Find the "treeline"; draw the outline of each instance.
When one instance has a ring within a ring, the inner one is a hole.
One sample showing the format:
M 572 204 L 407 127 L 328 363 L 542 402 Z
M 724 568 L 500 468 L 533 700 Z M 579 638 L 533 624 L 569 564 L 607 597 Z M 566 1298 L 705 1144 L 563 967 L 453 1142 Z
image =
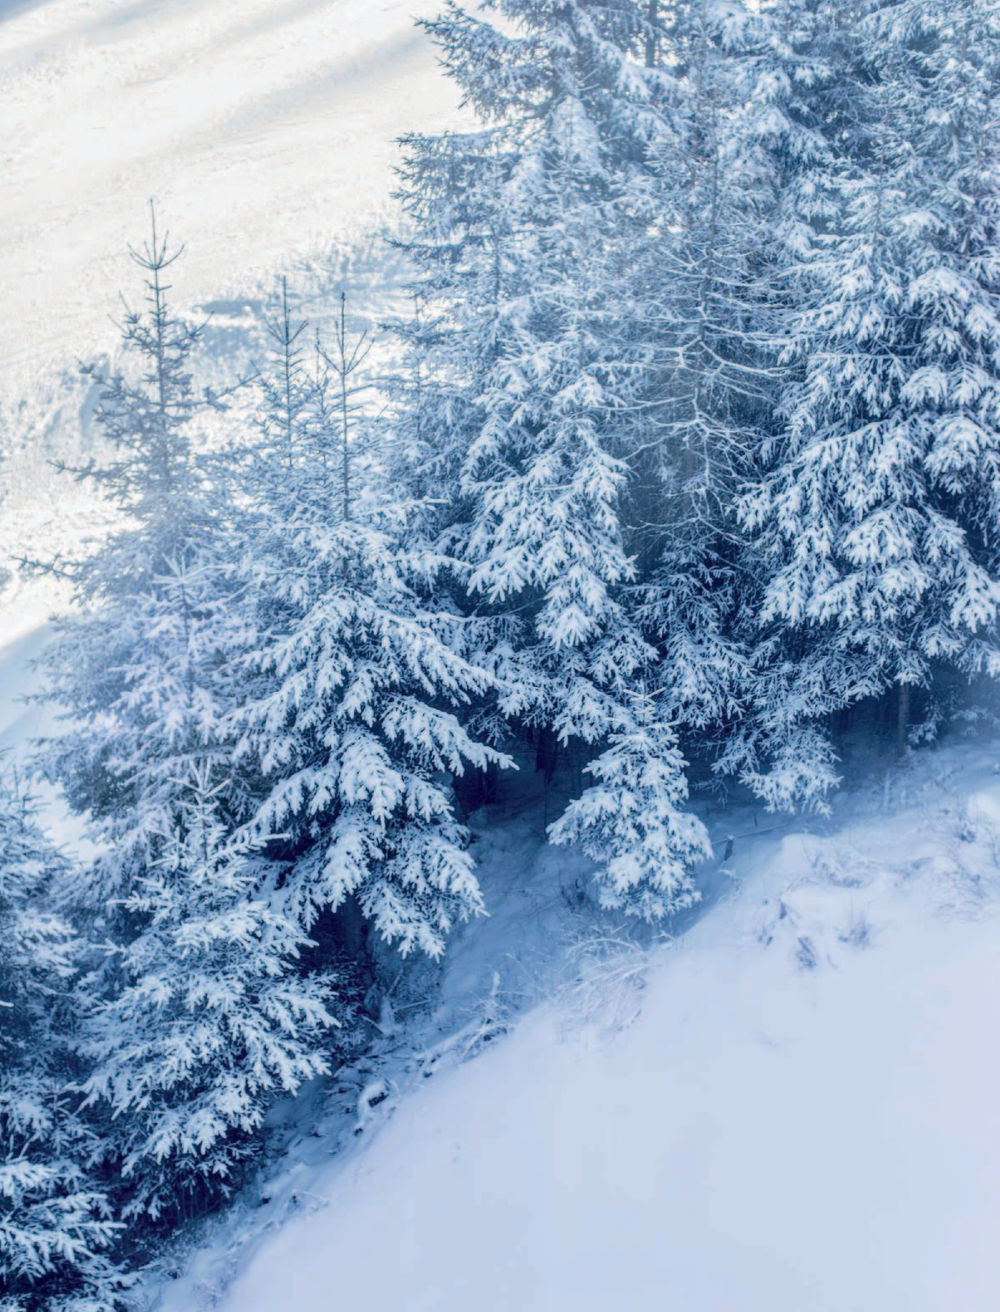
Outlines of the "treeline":
M 1000 673 L 1000 12 L 991 0 L 781 0 L 773 5 L 657 0 L 500 0 L 473 14 L 453 5 L 426 27 L 481 125 L 475 131 L 405 139 L 400 188 L 412 310 L 385 329 L 395 364 L 381 368 L 340 305 L 318 343 L 282 297 L 267 325 L 271 349 L 247 410 L 196 386 L 199 331 L 167 303 L 171 249 L 155 230 L 136 258 L 146 278 L 146 306 L 125 318 L 123 370 L 100 376 L 97 417 L 114 458 L 84 470 L 121 510 L 119 526 L 91 557 L 69 564 L 78 603 L 47 655 L 48 696 L 66 711 L 66 732 L 42 748 L 38 767 L 90 821 L 97 857 L 73 864 L 53 852 L 13 792 L 0 813 L 0 1310 L 102 1312 L 128 1301 L 124 1270 L 231 1193 L 259 1154 L 267 1107 L 332 1065 L 357 1038 L 357 981 L 369 974 L 373 939 L 438 957 L 454 923 L 485 910 L 455 788 L 481 799 L 530 741 L 547 778 L 585 758 L 585 780 L 548 834 L 591 855 L 600 904 L 655 920 L 693 903 L 709 837 L 688 806 L 687 760 L 749 789 L 773 809 L 821 804 L 837 778 L 836 716 L 864 703 L 941 681 Z

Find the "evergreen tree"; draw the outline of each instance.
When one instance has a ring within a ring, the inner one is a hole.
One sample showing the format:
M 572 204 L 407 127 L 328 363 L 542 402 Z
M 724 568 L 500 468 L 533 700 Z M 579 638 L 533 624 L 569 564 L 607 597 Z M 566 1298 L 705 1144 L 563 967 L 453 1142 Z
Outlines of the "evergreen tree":
M 69 1039 L 77 1016 L 70 993 L 73 977 L 80 970 L 81 946 L 69 924 L 54 910 L 53 887 L 66 878 L 68 865 L 49 845 L 33 821 L 27 801 L 5 780 L 0 787 L 0 1310 L 14 1312 L 109 1312 L 119 1305 L 120 1278 L 107 1254 L 119 1228 L 111 1221 L 109 1201 L 87 1167 L 96 1150 L 95 1136 L 78 1111 L 79 1096 L 71 1093 L 74 1072 Z
M 672 382 L 703 435 L 705 474 L 686 485 L 697 492 L 688 509 L 677 499 L 675 521 L 694 525 L 694 546 L 667 546 L 667 570 L 658 574 L 648 605 L 667 609 L 682 659 L 669 662 L 697 735 L 717 739 L 720 749 L 713 768 L 720 777 L 734 775 L 772 808 L 818 807 L 838 779 L 827 714 L 838 706 L 826 677 L 839 655 L 810 645 L 778 623 L 760 623 L 770 570 L 760 542 L 745 531 L 740 494 L 766 468 L 785 422 L 777 407 L 795 369 L 786 346 L 804 294 L 798 274 L 815 232 L 838 221 L 834 163 L 849 125 L 855 71 L 821 0 L 785 0 L 777 5 L 753 9 L 691 5 L 673 20 L 688 54 L 686 114 L 692 188 L 705 198 L 674 225 L 699 281 L 684 280 L 681 259 L 676 282 L 692 287 L 681 322 L 682 358 L 695 366 Z M 687 613 L 700 618 L 698 627 L 684 620 Z M 711 641 L 693 641 L 699 628 Z
M 142 928 L 124 941 L 111 959 L 112 980 L 90 1012 L 79 1046 L 93 1068 L 83 1086 L 89 1105 L 108 1109 L 121 1215 L 128 1221 L 171 1219 L 199 1213 L 219 1192 L 228 1193 L 260 1148 L 258 1132 L 275 1095 L 294 1093 L 302 1083 L 330 1069 L 320 1038 L 333 1021 L 318 983 L 300 979 L 290 967 L 302 950 L 305 936 L 261 894 L 273 881 L 273 872 L 246 841 L 234 840 L 222 817 L 207 763 L 192 764 L 168 831 L 157 837 L 156 855 L 119 901 L 120 914 Z
M 675 738 L 652 699 L 639 690 L 628 702 L 629 719 L 611 735 L 607 749 L 585 768 L 598 782 L 573 801 L 549 832 L 554 843 L 577 842 L 598 865 L 601 904 L 608 909 L 624 908 L 651 921 L 693 905 L 700 897 L 690 880 L 689 867 L 710 853 L 701 822 L 682 807 L 687 798 L 683 761 Z
M 734 732 L 745 722 L 759 689 L 750 619 L 759 570 L 733 515 L 735 494 L 755 463 L 770 430 L 772 393 L 780 376 L 777 347 L 783 309 L 779 207 L 807 143 L 798 114 L 794 62 L 773 14 L 743 6 L 686 2 L 653 7 L 660 20 L 647 61 L 665 123 L 650 159 L 649 228 L 630 243 L 637 329 L 648 343 L 642 431 L 632 463 L 637 541 L 641 544 L 641 621 L 657 648 L 656 685 L 673 718 L 703 754 L 714 738 L 726 745 L 717 769 L 729 770 Z
M 460 494 L 446 499 L 439 521 L 448 542 L 471 566 L 467 592 L 477 614 L 493 619 L 497 671 L 505 687 L 498 707 L 510 722 L 598 752 L 635 726 L 629 695 L 661 655 L 644 632 L 634 591 L 646 562 L 650 505 L 660 501 L 665 473 L 645 453 L 667 444 L 650 430 L 661 359 L 639 273 L 655 262 L 651 234 L 662 217 L 661 163 L 677 140 L 671 112 L 676 74 L 642 62 L 663 34 L 654 12 L 626 0 L 553 3 L 503 0 L 496 25 L 451 6 L 429 27 L 447 68 L 485 123 L 480 133 L 411 141 L 403 195 L 417 228 L 411 247 L 423 275 L 419 288 L 432 363 L 420 377 L 420 404 L 404 436 L 430 446 L 461 470 Z M 657 731 L 631 737 L 632 751 L 651 751 L 650 770 L 675 777 L 674 799 L 687 795 L 674 730 L 677 704 L 661 693 L 650 701 L 662 721 Z M 620 902 L 640 911 L 685 904 L 693 886 L 685 872 L 672 891 L 635 889 Z M 609 762 L 601 797 L 618 781 L 627 804 L 625 776 Z M 704 854 L 708 842 L 702 830 L 683 855 Z M 449 199 L 455 178 L 466 183 L 460 204 Z M 564 840 L 572 827 L 556 825 L 552 838 Z
M 251 625 L 243 658 L 244 699 L 233 720 L 239 731 L 238 759 L 262 781 L 245 829 L 258 839 L 282 835 L 270 850 L 285 870 L 272 899 L 307 930 L 324 911 L 344 911 L 353 901 L 368 924 L 405 953 L 415 947 L 437 957 L 453 923 L 483 909 L 465 830 L 455 819 L 449 776 L 502 760 L 498 753 L 471 738 L 454 711 L 492 686 L 490 675 L 465 658 L 462 621 L 432 589 L 451 562 L 439 554 L 402 544 L 407 507 L 376 478 L 377 467 L 356 449 L 364 429 L 356 425 L 365 341 L 351 337 L 343 301 L 331 349 L 321 353 L 319 373 L 311 381 L 294 347 L 301 330 L 288 319 L 287 302 L 272 326 L 273 358 L 261 390 L 262 431 L 253 483 L 256 496 L 253 545 L 242 566 Z M 290 394 L 308 399 L 293 416 L 284 399 Z M 292 459 L 286 464 L 285 431 L 292 433 Z M 291 379 L 291 391 L 274 388 L 274 379 Z
M 998 368 L 1000 357 L 996 148 L 998 43 L 995 7 L 873 2 L 826 15 L 842 65 L 854 71 L 851 117 L 843 116 L 831 178 L 838 201 L 837 217 L 815 225 L 795 274 L 801 307 L 787 334 L 786 354 L 794 369 L 780 402 L 787 424 L 773 445 L 768 470 L 742 503 L 742 515 L 770 561 L 762 620 L 784 631 L 810 674 L 815 712 L 927 682 L 942 661 L 969 672 L 1000 672 L 996 625 L 1000 588 L 996 550 Z
M 48 747 L 46 765 L 78 811 L 89 813 L 98 856 L 78 885 L 78 903 L 100 918 L 110 949 L 87 977 L 88 1012 L 79 1043 L 95 1067 L 86 1085 L 95 1116 L 106 1111 L 108 1168 L 120 1178 L 119 1203 L 131 1217 L 170 1221 L 206 1206 L 235 1179 L 269 1100 L 326 1067 L 318 1036 L 331 1022 L 313 981 L 301 978 L 295 960 L 305 937 L 255 893 L 269 882 L 260 852 L 236 834 L 244 786 L 233 769 L 228 719 L 240 689 L 228 659 L 243 624 L 227 557 L 233 487 L 229 464 L 207 430 L 208 401 L 195 390 L 191 372 L 198 333 L 168 308 L 165 275 L 177 255 L 156 232 L 155 217 L 150 243 L 133 257 L 146 275 L 148 311 L 127 313 L 124 326 L 125 367 L 104 378 L 96 417 L 116 455 L 108 466 L 81 471 L 109 493 L 126 521 L 75 573 L 78 610 L 64 623 L 48 658 L 52 695 L 66 710 L 69 730 Z

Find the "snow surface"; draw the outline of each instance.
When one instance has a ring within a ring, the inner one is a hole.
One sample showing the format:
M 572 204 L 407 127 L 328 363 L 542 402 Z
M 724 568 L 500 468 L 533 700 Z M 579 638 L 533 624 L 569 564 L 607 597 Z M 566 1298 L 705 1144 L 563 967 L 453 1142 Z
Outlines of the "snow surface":
M 163 1312 L 219 1306 L 226 1312 L 317 1312 L 354 1307 L 413 1312 L 664 1312 L 673 1308 L 702 1312 L 984 1312 L 997 1306 L 1000 1139 L 996 1035 L 1000 1021 L 1000 788 L 992 745 L 938 749 L 900 771 L 870 776 L 864 790 L 841 804 L 837 823 L 737 840 L 728 895 L 674 944 L 649 953 L 623 946 L 565 956 L 563 988 L 475 1058 L 393 1093 L 383 1080 L 360 1090 L 356 1145 L 335 1159 L 300 1159 L 281 1180 L 294 1212 L 282 1226 L 265 1228 L 274 1197 L 257 1209 L 258 1230 L 242 1253 L 225 1234 L 219 1251 L 193 1257 L 159 1304 Z M 545 880 L 526 879 L 535 891 L 501 927 L 508 956 L 532 958 L 541 932 L 554 948 L 565 933 L 537 899 Z M 456 969 L 468 975 L 475 928 L 456 955 Z M 499 942 L 480 946 L 484 966 Z
M 108 319 L 133 277 L 125 247 L 146 235 L 147 201 L 155 196 L 164 222 L 188 250 L 174 280 L 180 305 L 244 296 L 257 280 L 269 277 L 293 258 L 323 249 L 332 236 L 359 229 L 387 206 L 399 133 L 437 129 L 457 120 L 456 90 L 436 69 L 433 48 L 412 20 L 439 8 L 435 0 L 0 0 L 0 86 L 5 124 L 0 156 L 0 275 L 5 311 L 0 320 L 0 398 L 10 402 L 29 391 L 38 375 L 110 347 L 117 332 Z
M 215 315 L 208 350 L 233 372 L 228 356 L 246 352 L 247 313 L 282 270 L 293 269 L 292 290 L 306 295 L 327 283 L 331 259 L 366 291 L 376 277 L 370 233 L 389 213 L 398 135 L 462 123 L 455 88 L 437 69 L 433 48 L 413 19 L 438 11 L 438 0 L 0 0 L 0 83 L 4 128 L 0 149 L 0 278 L 4 310 L 0 320 L 0 659 L 13 661 L 22 687 L 20 650 L 7 650 L 66 600 L 58 585 L 21 577 L 13 562 L 23 557 L 48 560 L 106 531 L 107 515 L 89 488 L 51 470 L 53 457 L 83 464 L 92 453 L 91 390 L 76 377 L 77 364 L 115 351 L 120 294 L 135 302 L 141 292 L 126 246 L 141 244 L 148 231 L 148 200 L 155 198 L 162 223 L 186 250 L 172 270 L 173 302 L 182 309 L 207 308 Z M 0 672 L 0 717 L 13 717 Z

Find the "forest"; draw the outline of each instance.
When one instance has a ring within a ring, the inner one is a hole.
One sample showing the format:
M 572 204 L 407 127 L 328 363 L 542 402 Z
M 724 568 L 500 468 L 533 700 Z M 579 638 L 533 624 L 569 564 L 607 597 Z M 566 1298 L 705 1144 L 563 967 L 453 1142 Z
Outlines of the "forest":
M 136 1275 L 166 1246 L 223 1208 L 267 1158 L 269 1110 L 365 1048 L 390 979 L 443 956 L 455 925 L 487 913 L 468 820 L 493 814 L 516 787 L 544 808 L 549 843 L 584 853 L 593 872 L 584 895 L 596 912 L 664 926 L 700 899 L 699 868 L 713 853 L 698 798 L 755 798 L 771 812 L 825 810 L 858 738 L 888 753 L 916 751 L 958 712 L 985 702 L 1000 660 L 1000 8 L 980 0 L 495 0 L 472 10 L 450 2 L 425 28 L 478 126 L 401 140 L 394 250 L 408 273 L 397 311 L 372 331 L 345 286 L 319 326 L 305 320 L 285 279 L 262 325 L 268 352 L 224 389 L 206 385 L 200 359 L 205 325 L 171 298 L 171 271 L 184 255 L 160 206 L 134 248 L 116 361 L 85 366 L 98 395 L 94 457 L 61 473 L 93 485 L 114 511 L 114 531 L 77 557 L 25 562 L 69 581 L 75 601 L 43 655 L 44 697 L 61 726 L 35 747 L 33 781 L 8 772 L 0 796 L 0 1312 L 112 1312 L 128 1308 Z M 56 849 L 36 819 L 33 793 L 54 785 L 87 828 L 90 858 Z

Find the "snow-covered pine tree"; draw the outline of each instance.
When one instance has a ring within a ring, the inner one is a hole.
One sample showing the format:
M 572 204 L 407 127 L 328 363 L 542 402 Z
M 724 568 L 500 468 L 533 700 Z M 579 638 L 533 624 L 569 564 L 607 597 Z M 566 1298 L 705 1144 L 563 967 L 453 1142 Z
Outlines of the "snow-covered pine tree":
M 228 657 L 244 625 L 227 555 L 233 485 L 227 463 L 206 432 L 209 403 L 196 391 L 191 374 L 198 331 L 172 312 L 167 303 L 166 273 L 177 256 L 155 229 L 149 243 L 133 256 L 146 277 L 147 310 L 125 314 L 123 369 L 103 378 L 96 418 L 115 454 L 111 464 L 82 471 L 110 495 L 126 522 L 74 570 L 77 609 L 64 623 L 47 659 L 52 697 L 66 709 L 67 732 L 49 745 L 45 765 L 77 811 L 88 813 L 99 854 L 79 883 L 79 903 L 99 919 L 110 949 L 87 978 L 88 1011 L 79 1044 L 95 1065 L 87 1086 L 95 1117 L 104 1110 L 108 1164 L 138 1239 L 142 1220 L 169 1222 L 202 1208 L 230 1185 L 269 1101 L 325 1067 L 318 1036 L 330 1021 L 312 983 L 301 977 L 294 960 L 304 936 L 252 893 L 266 882 L 259 853 L 235 835 L 243 787 L 234 772 L 227 720 L 239 691 Z
M 46 758 L 75 808 L 109 824 L 109 851 L 94 872 L 110 895 L 144 867 L 149 850 L 142 831 L 149 820 L 160 831 L 160 811 L 169 811 L 176 757 L 188 760 L 193 742 L 215 743 L 219 720 L 211 672 L 218 663 L 212 610 L 223 587 L 224 560 L 219 549 L 224 526 L 224 464 L 209 448 L 203 428 L 210 407 L 194 387 L 190 369 L 200 330 L 173 313 L 167 302 L 167 271 L 180 254 L 157 233 L 154 212 L 151 241 L 131 256 L 145 274 L 146 311 L 126 310 L 122 328 L 124 368 L 111 373 L 88 369 L 100 389 L 94 421 L 113 452 L 111 460 L 71 471 L 94 483 L 120 515 L 120 527 L 88 558 L 65 566 L 77 590 L 77 611 L 61 625 L 47 659 L 53 697 L 65 708 L 69 731 L 51 742 Z
M 923 164 L 912 199 L 921 207 L 908 219 L 918 238 L 906 296 L 907 310 L 918 326 L 908 375 L 900 392 L 909 423 L 920 439 L 929 505 L 928 564 L 942 571 L 920 643 L 927 660 L 952 660 L 966 673 L 1000 674 L 1000 636 L 996 625 L 1000 598 L 1000 137 L 1000 10 L 988 0 L 973 0 L 956 10 L 938 0 L 920 4 L 907 0 L 878 16 L 878 40 L 904 49 L 902 107 L 911 151 Z M 965 538 L 962 550 L 953 546 L 956 528 Z
M 570 803 L 563 815 L 550 827 L 550 837 L 555 843 L 577 842 L 598 865 L 601 904 L 610 909 L 623 908 L 648 920 L 656 920 L 695 904 L 699 896 L 690 879 L 690 867 L 706 855 L 705 833 L 701 822 L 682 806 L 687 798 L 683 760 L 674 735 L 654 700 L 640 688 L 627 701 L 627 707 L 603 752 L 585 770 L 598 781 Z
M 659 100 L 669 75 L 642 67 L 659 30 L 646 7 L 627 0 L 501 0 L 496 25 L 452 5 L 428 27 L 448 70 L 485 123 L 482 133 L 411 141 L 403 195 L 417 228 L 412 247 L 421 268 L 425 319 L 448 352 L 421 380 L 424 439 L 461 469 L 460 488 L 441 513 L 449 544 L 470 563 L 469 598 L 478 613 L 492 616 L 503 637 L 497 662 L 506 689 L 498 705 L 508 720 L 597 750 L 628 735 L 632 752 L 649 751 L 649 775 L 677 777 L 667 795 L 673 805 L 686 795 L 682 763 L 664 699 L 650 702 L 667 714 L 658 731 L 635 735 L 630 695 L 657 655 L 640 630 L 629 590 L 636 580 L 633 479 L 653 354 L 637 300 L 632 261 L 655 216 L 654 157 L 670 127 Z M 705 832 L 692 820 L 674 882 L 616 888 L 605 864 L 598 876 L 605 900 L 642 912 L 685 904 L 693 888 L 684 861 L 707 850 Z M 600 789 L 628 786 L 615 747 Z M 650 842 L 649 859 L 630 851 L 636 870 L 651 872 L 661 849 Z M 461 207 L 448 204 L 449 186 L 456 176 L 468 182 Z M 554 840 L 569 838 L 570 826 L 555 826 Z
M 687 0 L 653 8 L 660 18 L 646 76 L 656 89 L 664 125 L 649 156 L 649 225 L 630 242 L 634 321 L 648 345 L 641 428 L 632 464 L 635 532 L 642 549 L 642 623 L 658 647 L 656 683 L 674 719 L 698 732 L 726 729 L 744 708 L 752 678 L 742 621 L 754 576 L 733 517 L 734 492 L 765 439 L 777 364 L 775 342 L 781 299 L 776 290 L 773 222 L 781 184 L 775 155 L 795 149 L 789 87 L 770 21 L 740 5 Z
M 487 373 L 498 357 L 503 307 L 515 266 L 514 221 L 504 189 L 518 155 L 502 127 L 485 127 L 468 133 L 404 137 L 398 199 L 407 218 L 406 238 L 400 240 L 419 275 L 412 289 L 412 314 L 396 318 L 391 327 L 404 346 L 401 370 L 386 380 L 394 402 L 388 457 L 424 514 L 409 530 L 425 527 L 430 536 L 466 517 L 464 503 L 456 485 L 456 473 L 483 419 L 478 397 Z
M 768 471 L 742 503 L 743 519 L 770 560 L 763 619 L 784 633 L 783 643 L 813 680 L 816 711 L 929 681 L 939 662 L 967 671 L 1000 672 L 996 624 L 1000 590 L 996 541 L 1000 339 L 998 260 L 997 76 L 1000 53 L 995 5 L 870 3 L 826 11 L 819 37 L 854 77 L 849 116 L 841 114 L 833 179 L 840 202 L 837 218 L 816 225 L 795 275 L 801 310 L 788 331 L 786 353 L 795 370 L 781 402 L 788 423 L 774 444 Z
M 697 3 L 672 6 L 663 45 L 681 74 L 673 168 L 677 186 L 665 196 L 664 268 L 661 290 L 664 323 L 677 325 L 663 337 L 671 368 L 661 389 L 680 460 L 664 479 L 664 559 L 647 594 L 647 606 L 667 658 L 660 670 L 699 740 L 716 739 L 721 749 L 712 767 L 720 777 L 734 775 L 772 807 L 825 806 L 823 798 L 836 781 L 836 754 L 822 717 L 833 708 L 823 672 L 836 654 L 809 649 L 780 626 L 759 624 L 769 569 L 739 519 L 739 493 L 764 467 L 784 421 L 775 409 L 793 366 L 784 352 L 800 289 L 793 275 L 815 230 L 837 217 L 831 171 L 851 92 L 850 65 L 828 31 L 822 0 L 784 0 L 773 6 L 737 6 Z
M 358 411 L 364 343 L 351 333 L 343 300 L 332 344 L 321 351 L 321 369 L 312 381 L 293 349 L 298 330 L 283 311 L 272 325 L 271 379 L 291 377 L 294 394 L 313 398 L 292 416 L 279 389 L 266 381 L 261 393 L 262 429 L 253 481 L 255 529 L 242 569 L 253 633 L 243 655 L 244 696 L 233 723 L 239 728 L 239 761 L 261 781 L 247 820 L 247 832 L 263 839 L 280 834 L 268 849 L 284 871 L 271 899 L 307 931 L 323 912 L 358 907 L 366 923 L 405 953 L 416 947 L 436 957 L 455 922 L 483 910 L 466 832 L 454 816 L 450 777 L 504 759 L 465 731 L 455 711 L 491 688 L 491 676 L 464 656 L 464 623 L 433 585 L 452 563 L 443 555 L 403 544 L 408 505 L 379 476 L 379 465 L 366 457 Z M 294 438 L 290 470 L 285 455 L 286 420 Z
M 53 906 L 69 867 L 35 825 L 28 802 L 7 778 L 0 781 L 0 1310 L 13 1312 L 113 1312 L 122 1282 L 108 1255 L 118 1228 L 111 1220 L 108 1198 L 87 1167 L 98 1149 L 93 1132 L 78 1111 L 79 1097 L 69 1089 L 77 1072 L 70 1054 L 70 1035 L 76 1018 L 70 985 L 81 964 L 81 943 Z
M 218 1193 L 227 1194 L 260 1149 L 259 1129 L 276 1095 L 294 1093 L 303 1082 L 330 1069 L 320 1036 L 333 1023 L 320 982 L 300 978 L 292 967 L 306 940 L 298 926 L 267 900 L 275 873 L 246 839 L 233 839 L 210 764 L 202 759 L 188 765 L 186 778 L 178 773 L 178 794 L 165 832 L 155 837 L 155 854 L 119 898 L 119 914 L 142 928 L 119 946 L 111 961 L 112 983 L 89 1013 L 79 1046 L 92 1069 L 83 1087 L 89 1105 L 110 1110 L 121 1217 L 130 1222 L 197 1215 Z
M 444 287 L 448 310 L 474 322 L 479 393 L 475 427 L 462 457 L 463 493 L 473 501 L 466 550 L 475 567 L 471 588 L 496 604 L 532 588 L 538 591 L 534 630 L 551 648 L 575 648 L 602 630 L 611 587 L 632 574 L 618 508 L 627 474 L 616 411 L 623 408 L 630 343 L 617 328 L 617 298 L 607 299 L 622 249 L 612 236 L 616 222 L 628 222 L 618 171 L 641 146 L 635 119 L 641 118 L 643 93 L 628 102 L 628 45 L 639 38 L 634 5 L 619 3 L 552 4 L 515 2 L 496 6 L 517 34 L 512 36 L 451 6 L 444 17 L 428 25 L 448 68 L 476 109 L 498 128 L 494 137 L 504 145 L 500 190 L 492 178 L 487 210 L 503 209 L 510 238 L 504 243 L 478 243 L 457 230 L 463 257 L 495 289 L 484 303 L 470 303 L 471 279 Z M 422 168 L 413 184 L 423 190 L 427 210 L 438 198 L 441 171 Z M 468 142 L 445 139 L 436 148 L 465 154 Z

